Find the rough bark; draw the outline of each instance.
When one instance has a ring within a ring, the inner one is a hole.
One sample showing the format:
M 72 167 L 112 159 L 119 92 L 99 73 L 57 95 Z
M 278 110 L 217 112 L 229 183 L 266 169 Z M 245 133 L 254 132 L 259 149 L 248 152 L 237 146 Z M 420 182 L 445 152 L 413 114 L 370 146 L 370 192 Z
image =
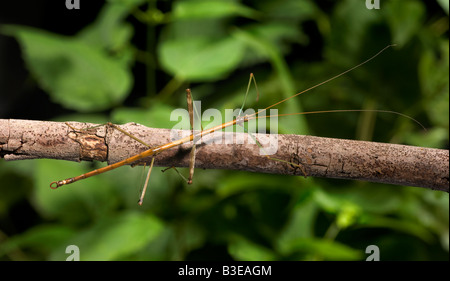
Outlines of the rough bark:
M 370 142 L 297 135 L 278 135 L 277 152 L 272 157 L 302 166 L 307 176 L 359 180 L 392 184 L 422 187 L 449 192 L 449 150 Z M 63 122 L 56 122 L 4 119 L 0 119 L 0 156 L 6 160 L 15 160 L 45 158 L 75 161 L 106 161 L 110 164 L 144 151 L 147 147 L 126 135 L 111 127 L 103 126 L 87 130 L 75 131 Z M 218 131 L 216 135 L 205 136 L 197 146 L 196 168 L 243 170 L 255 172 L 304 176 L 302 169 L 295 165 L 280 161 L 275 161 L 260 155 L 260 147 L 255 144 L 249 144 L 253 138 L 247 138 L 247 134 L 235 134 L 234 138 L 243 138 L 243 144 L 224 144 L 223 137 L 231 135 Z M 153 147 L 170 142 L 170 130 L 150 128 L 133 123 L 128 123 L 120 127 Z M 154 161 L 156 166 L 188 167 L 189 163 L 189 154 L 192 143 L 187 143 L 158 154 Z M 78 129 L 95 126 L 96 124 L 69 122 L 71 126 Z M 220 144 L 207 143 L 214 140 Z M 260 139 L 266 135 L 255 136 Z

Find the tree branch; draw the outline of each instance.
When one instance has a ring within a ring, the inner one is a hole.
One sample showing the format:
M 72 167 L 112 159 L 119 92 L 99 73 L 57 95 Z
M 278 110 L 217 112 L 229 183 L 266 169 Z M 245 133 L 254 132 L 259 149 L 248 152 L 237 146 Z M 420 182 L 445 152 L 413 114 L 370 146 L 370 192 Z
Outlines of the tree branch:
M 449 151 L 445 150 L 392 144 L 297 135 L 278 135 L 277 152 L 272 157 L 302 166 L 306 172 L 307 176 L 359 180 L 400 185 L 416 186 L 449 192 Z M 106 161 L 110 164 L 144 151 L 148 148 L 112 127 L 102 126 L 85 131 L 75 131 L 62 122 L 35 121 L 8 119 L 0 119 L 0 156 L 6 160 L 18 160 L 44 158 L 77 161 Z M 255 144 L 249 144 L 253 139 L 242 133 L 235 134 L 235 138 L 243 137 L 243 144 L 236 144 L 236 139 L 230 144 L 223 144 L 223 137 L 231 137 L 230 133 L 217 132 L 217 134 L 204 137 L 201 144 L 197 144 L 196 168 L 242 170 L 255 172 L 303 176 L 302 170 L 297 166 L 285 162 L 272 160 L 260 155 L 260 147 Z M 133 123 L 128 123 L 120 127 L 153 147 L 170 142 L 170 130 L 149 128 Z M 189 163 L 189 153 L 192 142 L 161 152 L 155 159 L 155 166 L 164 166 L 187 167 Z M 69 122 L 71 126 L 78 129 L 95 126 L 96 124 Z M 222 144 L 208 144 L 204 142 L 213 140 Z M 258 139 L 266 135 L 255 134 Z

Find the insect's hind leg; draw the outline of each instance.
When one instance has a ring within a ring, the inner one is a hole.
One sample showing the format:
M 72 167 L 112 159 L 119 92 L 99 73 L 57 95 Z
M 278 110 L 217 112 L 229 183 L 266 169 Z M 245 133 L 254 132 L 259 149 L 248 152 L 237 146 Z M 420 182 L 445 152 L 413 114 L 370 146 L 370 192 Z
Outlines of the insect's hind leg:
M 150 148 L 151 146 L 142 140 L 138 138 L 132 134 L 124 130 L 118 126 L 110 122 L 105 123 L 94 126 L 83 128 L 76 128 L 69 124 L 69 122 L 65 122 L 66 125 L 74 131 L 81 132 L 87 131 L 93 129 L 104 126 L 107 126 L 119 131 L 124 134 L 138 142 Z

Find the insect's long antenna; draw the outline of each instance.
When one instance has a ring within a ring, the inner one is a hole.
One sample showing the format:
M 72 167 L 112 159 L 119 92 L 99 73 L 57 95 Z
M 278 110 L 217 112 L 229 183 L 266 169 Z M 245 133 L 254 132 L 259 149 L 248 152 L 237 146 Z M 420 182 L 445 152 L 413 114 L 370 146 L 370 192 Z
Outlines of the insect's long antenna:
M 387 49 L 391 47 L 396 46 L 396 44 L 390 44 L 385 47 L 374 55 L 364 61 L 353 67 L 345 71 L 326 80 L 315 85 L 300 92 L 282 100 L 271 105 L 257 112 L 250 115 L 248 116 L 256 115 L 266 110 L 285 102 L 291 99 L 309 91 L 329 82 L 340 77 L 357 68 L 367 63 L 372 60 L 383 52 Z
M 319 114 L 324 113 L 330 113 L 349 112 L 372 112 L 387 113 L 394 114 L 407 118 L 411 120 L 417 124 L 425 131 L 427 131 L 424 125 L 417 120 L 405 114 L 399 112 L 387 110 L 367 109 L 343 109 L 341 110 L 332 110 L 312 111 L 308 112 L 290 113 L 273 115 L 263 116 L 250 116 L 249 115 L 248 120 L 255 119 L 266 118 L 277 117 L 295 115 Z
M 256 96 L 256 101 L 258 101 L 259 97 L 259 93 L 255 77 L 253 73 L 250 73 L 250 76 L 249 81 L 247 86 L 247 90 L 245 95 L 244 97 L 244 101 L 239 111 L 238 116 L 241 116 L 244 107 L 246 102 L 251 85 L 252 80 L 253 82 L 256 90 L 257 98 Z

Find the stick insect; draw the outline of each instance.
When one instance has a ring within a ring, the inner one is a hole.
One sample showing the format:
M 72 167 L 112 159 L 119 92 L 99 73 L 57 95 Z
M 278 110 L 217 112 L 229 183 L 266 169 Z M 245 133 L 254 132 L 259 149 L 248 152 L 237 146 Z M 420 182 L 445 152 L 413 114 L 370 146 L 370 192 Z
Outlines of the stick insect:
M 204 136 L 231 126 L 240 125 L 254 119 L 272 117 L 270 116 L 259 116 L 258 114 L 300 95 L 336 79 L 361 66 L 367 63 L 379 55 L 387 49 L 396 45 L 388 45 L 369 58 L 353 67 L 322 82 L 308 88 L 289 97 L 275 103 L 257 112 L 243 116 L 239 116 L 232 120 L 205 130 L 202 129 L 200 132 L 194 132 L 193 123 L 195 110 L 192 105 L 192 99 L 191 92 L 188 88 L 186 91 L 191 129 L 190 135 L 174 141 L 161 145 L 155 147 L 151 147 L 145 151 L 118 162 L 109 165 L 83 174 L 78 176 L 59 181 L 55 181 L 50 184 L 51 189 L 55 189 L 61 186 L 69 184 L 116 169 L 122 166 L 135 163 L 140 160 L 147 157 L 152 157 L 148 174 L 138 203 L 142 205 L 149 179 L 153 166 L 155 157 L 160 153 L 168 149 L 173 148 L 188 142 L 193 142 L 190 155 L 189 174 L 187 181 L 191 185 L 194 172 L 196 147 L 196 142 Z M 398 112 L 385 110 L 362 110 L 355 109 L 353 110 L 330 110 L 306 112 L 281 114 L 276 116 L 279 116 L 339 112 L 371 111 L 396 114 L 410 119 L 423 127 L 418 121 L 409 116 Z M 286 160 L 274 158 L 264 155 L 270 160 L 280 161 L 290 165 L 294 165 L 300 169 L 306 178 L 307 174 L 303 166 L 299 163 L 293 163 Z M 124 131 L 115 125 L 108 123 L 108 125 L 113 127 L 148 147 L 149 145 L 130 134 Z M 244 101 L 246 100 L 252 80 L 256 83 L 253 75 L 251 74 Z M 73 127 L 66 123 L 70 127 L 75 130 Z M 248 134 L 253 138 L 252 134 Z M 242 112 L 243 105 L 240 112 Z

